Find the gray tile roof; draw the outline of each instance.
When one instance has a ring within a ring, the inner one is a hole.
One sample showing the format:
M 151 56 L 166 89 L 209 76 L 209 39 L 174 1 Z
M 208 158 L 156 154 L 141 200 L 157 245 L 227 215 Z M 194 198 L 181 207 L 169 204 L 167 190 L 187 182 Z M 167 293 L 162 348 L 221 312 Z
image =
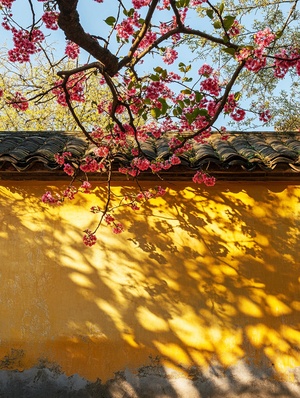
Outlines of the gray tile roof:
M 275 173 L 300 177 L 300 133 L 296 132 L 285 133 L 271 132 L 251 133 L 233 132 L 227 141 L 222 140 L 220 134 L 213 134 L 205 144 L 194 144 L 192 149 L 189 153 L 182 156 L 182 164 L 168 172 L 181 176 L 188 175 L 201 168 L 219 174 L 229 173 L 241 176 L 245 173 L 271 175 Z M 0 178 L 7 178 L 19 171 L 21 175 L 37 173 L 49 173 L 58 175 L 62 174 L 60 167 L 54 160 L 54 154 L 69 150 L 76 157 L 81 158 L 91 149 L 84 137 L 78 133 L 67 132 L 0 132 Z M 147 141 L 141 145 L 145 155 L 150 161 L 159 158 L 169 158 L 167 138 L 155 141 Z M 118 157 L 118 163 L 125 164 L 131 160 L 121 153 Z

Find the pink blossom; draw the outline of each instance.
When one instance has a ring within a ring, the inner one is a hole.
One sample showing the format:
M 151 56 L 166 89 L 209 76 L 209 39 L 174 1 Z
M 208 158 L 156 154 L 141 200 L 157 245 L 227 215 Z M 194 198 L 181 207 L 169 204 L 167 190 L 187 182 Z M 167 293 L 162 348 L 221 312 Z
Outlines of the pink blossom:
M 131 209 L 135 211 L 137 211 L 141 208 L 135 203 L 131 203 L 133 204 L 130 204 Z
M 85 102 L 84 89 L 83 83 L 85 80 L 85 76 L 79 73 L 74 75 L 68 80 L 67 84 L 67 88 L 69 95 L 71 101 L 81 102 Z M 63 91 L 62 84 L 63 82 L 64 81 L 60 80 L 55 83 L 55 88 L 52 89 L 52 93 L 57 96 L 57 102 L 61 105 L 66 107 L 67 105 L 65 94 L 64 89 Z
M 217 96 L 220 94 L 221 90 L 221 88 L 218 80 L 216 76 L 214 76 L 206 79 L 200 83 L 200 90 L 205 91 L 206 91 L 212 95 Z
M 236 20 L 235 20 L 232 25 L 228 31 L 229 32 L 227 32 L 230 37 L 235 37 L 239 35 L 241 30 L 241 27 L 238 21 Z
M 161 171 L 163 167 L 163 166 L 162 162 L 155 162 L 157 163 L 152 163 L 150 166 L 151 169 L 153 173 L 157 173 Z
M 15 94 L 15 98 L 10 103 L 14 108 L 21 111 L 25 111 L 27 110 L 29 106 L 28 102 L 24 96 L 19 92 L 16 92 Z
M 2 5 L 4 7 L 11 8 L 12 4 L 15 0 L 0 0 L 0 5 Z
M 101 157 L 106 157 L 110 152 L 110 151 L 109 147 L 105 146 L 100 146 L 94 149 L 94 151 L 95 155 Z
M 134 34 L 134 26 L 140 28 L 141 26 L 140 21 L 139 23 L 140 15 L 135 11 L 132 16 L 125 19 L 119 24 L 116 27 L 116 29 L 118 37 L 122 39 L 127 40 Z
M 254 55 L 256 55 L 257 56 L 253 58 L 251 57 L 246 60 L 245 67 L 249 70 L 256 73 L 260 70 L 266 66 L 266 57 L 259 53 L 262 50 L 255 50 Z
M 42 19 L 42 20 L 45 24 L 46 28 L 50 29 L 51 30 L 57 30 L 58 28 L 58 24 L 57 24 L 59 13 L 57 12 L 51 11 L 47 11 L 43 14 Z
M 62 200 L 58 194 L 56 198 L 55 198 L 50 191 L 48 191 L 44 194 L 43 194 L 41 199 L 43 203 L 52 204 L 57 204 L 61 203 Z
M 201 171 L 197 171 L 193 177 L 193 182 L 199 184 L 203 183 L 207 186 L 214 186 L 216 181 L 217 180 L 213 177 L 208 175 L 208 174 Z
M 137 148 L 132 148 L 131 150 L 131 154 L 134 156 L 138 156 L 139 154 L 139 149 Z
M 83 191 L 85 193 L 90 193 L 90 191 L 92 187 L 91 183 L 88 181 L 84 181 L 80 187 Z
M 272 117 L 271 112 L 270 114 L 270 110 L 264 110 L 259 113 L 259 120 L 265 123 L 267 123 Z
M 86 173 L 91 172 L 95 172 L 99 171 L 99 165 L 97 161 L 89 156 L 85 158 L 85 163 L 84 163 L 80 165 L 80 169 Z
M 94 245 L 96 243 L 97 239 L 96 235 L 90 230 L 88 229 L 84 231 L 85 233 L 85 235 L 83 237 L 83 241 L 85 245 L 90 247 Z
M 124 232 L 124 226 L 120 223 L 115 223 L 114 227 L 112 228 L 112 232 L 115 234 L 119 234 L 123 232 Z
M 261 48 L 263 47 L 264 48 L 268 46 L 276 37 L 276 35 L 272 33 L 269 27 L 266 27 L 264 30 L 257 32 L 254 38 L 255 43 Z
M 236 121 L 240 121 L 244 119 L 245 118 L 246 112 L 242 109 L 238 109 L 234 110 L 231 114 L 230 112 L 230 117 L 234 120 Z
M 80 52 L 80 47 L 75 43 L 71 41 L 67 41 L 67 44 L 65 50 L 65 54 L 71 59 L 76 59 L 78 56 Z
M 65 162 L 65 158 L 70 158 L 72 157 L 72 153 L 70 152 L 64 152 L 60 155 L 61 154 L 55 154 L 54 156 L 56 163 L 60 164 L 58 165 L 63 165 Z
M 173 154 L 171 158 L 169 159 L 171 164 L 174 165 L 182 164 L 181 163 L 181 161 L 179 157 L 174 154 Z
M 138 176 L 140 173 L 141 172 L 137 169 L 129 167 L 120 167 L 118 170 L 120 173 L 134 177 Z
M 132 162 L 132 166 L 135 167 L 136 167 L 140 170 L 143 171 L 147 170 L 150 166 L 150 161 L 148 159 L 144 158 L 134 158 Z
M 70 176 L 73 176 L 75 171 L 73 167 L 68 163 L 66 163 L 65 162 L 64 167 L 63 169 L 66 174 Z
M 154 195 L 153 194 L 150 190 L 145 190 L 141 192 L 139 192 L 136 196 L 136 200 L 138 201 L 151 199 Z
M 73 200 L 75 197 L 76 192 L 77 194 L 77 189 L 73 186 L 71 186 L 67 188 L 63 191 L 63 196 L 69 199 L 69 200 Z
M 213 70 L 213 69 L 210 65 L 206 64 L 205 64 L 198 70 L 198 74 L 203 76 L 208 77 L 212 74 Z
M 171 64 L 176 60 L 178 56 L 178 52 L 177 51 L 173 49 L 168 47 L 165 51 L 164 53 L 163 60 L 165 63 L 170 65 Z
M 109 214 L 107 213 L 104 217 L 105 222 L 109 225 L 111 225 L 115 220 L 115 218 Z
M 155 195 L 156 197 L 163 196 L 166 194 L 166 190 L 162 187 L 161 186 L 157 186 L 156 189 L 156 195 Z
M 227 101 L 223 109 L 226 114 L 230 113 L 234 111 L 237 105 L 237 101 L 235 99 L 235 95 L 232 93 L 228 95 Z
M 150 4 L 151 0 L 132 0 L 133 7 L 136 9 L 140 9 L 142 7 L 146 6 Z
M 34 54 L 40 51 L 38 44 L 44 40 L 44 35 L 39 29 L 35 29 L 30 32 L 21 29 L 19 30 L 12 28 L 14 48 L 8 51 L 8 57 L 11 62 L 19 62 L 21 63 L 30 61 L 30 55 Z
M 157 33 L 152 31 L 147 31 L 144 37 L 140 43 L 139 46 L 138 52 L 148 47 L 155 41 L 157 37 Z
M 190 3 L 190 4 L 192 7 L 196 7 L 199 6 L 207 1 L 208 0 L 191 0 Z

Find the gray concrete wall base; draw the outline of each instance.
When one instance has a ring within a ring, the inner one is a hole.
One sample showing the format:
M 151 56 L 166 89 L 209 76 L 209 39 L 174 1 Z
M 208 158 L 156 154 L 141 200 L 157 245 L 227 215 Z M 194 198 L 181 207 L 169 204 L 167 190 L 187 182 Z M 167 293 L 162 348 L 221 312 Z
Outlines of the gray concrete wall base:
M 293 382 L 280 381 L 271 369 L 258 370 L 242 362 L 235 366 L 225 369 L 219 366 L 211 366 L 207 371 L 202 372 L 195 368 L 189 368 L 185 374 L 159 366 L 149 366 L 140 368 L 135 374 L 128 370 L 116 373 L 114 378 L 103 384 L 99 379 L 95 382 L 90 382 L 76 374 L 68 377 L 62 372 L 58 366 L 50 366 L 40 365 L 24 371 L 0 370 L 0 398 L 115 398 L 242 398 L 300 398 L 300 369 L 292 370 L 295 377 Z

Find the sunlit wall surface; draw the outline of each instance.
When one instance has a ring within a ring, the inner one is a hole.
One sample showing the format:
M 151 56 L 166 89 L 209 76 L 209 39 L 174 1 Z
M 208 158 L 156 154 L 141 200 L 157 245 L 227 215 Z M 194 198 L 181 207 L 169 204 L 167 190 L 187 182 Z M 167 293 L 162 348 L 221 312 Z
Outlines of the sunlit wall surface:
M 122 211 L 117 219 L 125 224 L 126 230 L 122 235 L 113 235 L 109 228 L 104 226 L 98 231 L 98 243 L 91 249 L 82 244 L 83 230 L 93 226 L 96 220 L 89 210 L 92 205 L 102 203 L 102 189 L 91 195 L 85 195 L 60 207 L 51 208 L 41 203 L 40 198 L 54 183 L 4 182 L 0 188 L 0 244 L 1 256 L 0 277 L 1 285 L 0 308 L 0 351 L 1 369 L 27 369 L 43 360 L 59 366 L 68 375 L 76 373 L 90 380 L 111 378 L 115 372 L 128 368 L 133 371 L 143 366 L 161 366 L 188 374 L 191 369 L 206 369 L 215 363 L 225 369 L 242 361 L 244 367 L 272 368 L 282 380 L 292 379 L 300 361 L 300 187 L 279 182 L 261 183 L 218 182 L 215 187 L 206 188 L 175 182 L 168 194 L 162 198 L 152 200 L 138 212 Z M 113 187 L 115 193 L 124 193 L 132 187 Z

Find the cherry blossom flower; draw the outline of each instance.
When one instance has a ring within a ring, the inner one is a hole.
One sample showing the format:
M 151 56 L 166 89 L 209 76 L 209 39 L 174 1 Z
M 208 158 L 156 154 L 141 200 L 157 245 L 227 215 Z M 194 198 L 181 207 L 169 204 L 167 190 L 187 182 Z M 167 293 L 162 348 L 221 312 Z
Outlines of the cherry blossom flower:
M 75 171 L 73 167 L 68 163 L 66 163 L 65 162 L 64 167 L 63 169 L 66 174 L 70 176 L 73 176 Z
M 24 96 L 19 92 L 16 92 L 13 100 L 11 100 L 10 104 L 16 109 L 21 111 L 25 111 L 27 110 L 29 106 L 28 102 Z
M 43 33 L 38 29 L 34 29 L 30 32 L 21 29 L 17 30 L 16 28 L 12 28 L 14 48 L 8 51 L 8 57 L 11 62 L 18 62 L 22 63 L 30 61 L 30 56 L 40 51 L 38 44 L 42 42 L 45 37 Z
M 176 60 L 178 56 L 178 52 L 175 50 L 169 47 L 165 50 L 163 58 L 163 60 L 165 63 L 170 65 L 171 64 Z
M 12 4 L 15 0 L 0 0 L 0 5 L 2 5 L 4 7 L 11 8 Z
M 120 223 L 115 223 L 114 227 L 112 228 L 112 232 L 115 234 L 119 234 L 123 232 L 124 232 L 124 226 Z
M 67 41 L 67 44 L 65 50 L 65 54 L 71 59 L 77 59 L 80 52 L 80 47 L 75 43 L 71 41 Z
M 55 198 L 50 191 L 48 191 L 44 194 L 43 194 L 41 199 L 43 203 L 52 204 L 56 204 L 56 205 L 61 203 L 62 201 L 61 197 L 58 195 L 57 194 Z
M 97 237 L 96 236 L 91 230 L 87 229 L 83 232 L 85 232 L 85 235 L 83 237 L 83 241 L 85 245 L 90 247 L 94 245 L 97 241 Z
M 199 70 L 198 69 L 198 74 L 203 76 L 208 77 L 212 74 L 213 70 L 213 69 L 210 65 L 206 64 L 204 64 L 204 66 L 203 64 Z
M 264 110 L 259 113 L 259 120 L 265 123 L 269 122 L 272 117 L 271 112 L 270 114 L 270 110 Z
M 43 14 L 42 19 L 42 20 L 47 28 L 51 30 L 57 30 L 58 28 L 58 24 L 57 24 L 59 13 L 54 11 L 47 11 Z

